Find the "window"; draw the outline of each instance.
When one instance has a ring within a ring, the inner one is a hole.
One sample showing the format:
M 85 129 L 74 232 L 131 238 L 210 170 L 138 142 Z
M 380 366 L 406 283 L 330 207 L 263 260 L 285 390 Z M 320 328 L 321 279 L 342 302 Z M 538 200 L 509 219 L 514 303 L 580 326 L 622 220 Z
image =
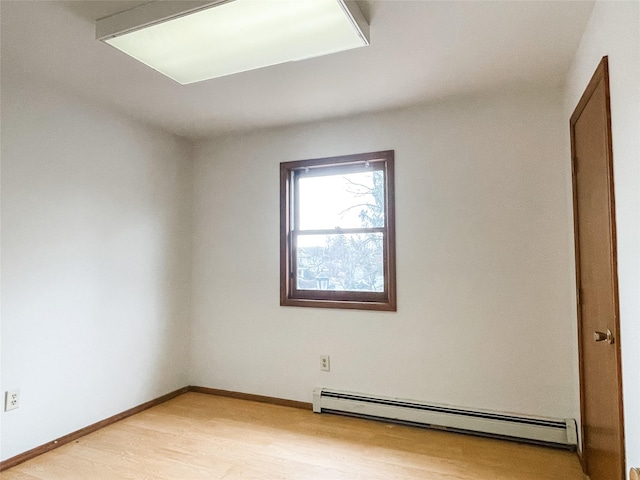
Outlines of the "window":
M 281 305 L 396 311 L 395 274 L 394 175 L 394 151 L 378 152 L 280 163 L 281 181 Z

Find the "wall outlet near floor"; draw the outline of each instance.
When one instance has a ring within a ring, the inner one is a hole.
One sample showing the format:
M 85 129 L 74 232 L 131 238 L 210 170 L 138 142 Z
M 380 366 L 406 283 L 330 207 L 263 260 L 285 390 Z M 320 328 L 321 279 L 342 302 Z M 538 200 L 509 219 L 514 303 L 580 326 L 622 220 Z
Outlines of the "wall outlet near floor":
M 5 411 L 13 410 L 19 408 L 20 390 L 13 390 L 5 392 Z
M 330 356 L 328 355 L 322 355 L 320 356 L 321 364 L 321 368 L 320 366 L 321 371 L 330 371 Z

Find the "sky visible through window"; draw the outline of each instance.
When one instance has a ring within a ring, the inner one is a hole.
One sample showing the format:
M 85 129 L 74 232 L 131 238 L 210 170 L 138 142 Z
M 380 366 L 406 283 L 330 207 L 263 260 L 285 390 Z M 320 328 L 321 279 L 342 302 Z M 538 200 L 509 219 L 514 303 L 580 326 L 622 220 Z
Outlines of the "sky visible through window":
M 373 194 L 374 186 L 374 173 L 381 176 L 382 172 L 367 171 L 367 172 L 322 176 L 301 177 L 299 181 L 299 201 L 300 223 L 298 230 L 309 230 L 345 228 L 360 228 L 370 225 L 364 225 L 361 216 L 363 209 L 371 214 L 376 205 L 376 200 Z M 324 245 L 323 237 L 301 235 L 298 239 L 298 247 L 319 246 Z M 383 226 L 378 224 L 370 226 Z

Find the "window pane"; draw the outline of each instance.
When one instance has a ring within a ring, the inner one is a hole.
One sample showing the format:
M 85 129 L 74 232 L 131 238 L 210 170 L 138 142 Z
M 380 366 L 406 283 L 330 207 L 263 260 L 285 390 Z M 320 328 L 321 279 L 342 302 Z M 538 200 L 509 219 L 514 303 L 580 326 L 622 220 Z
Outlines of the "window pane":
M 384 173 L 380 169 L 356 173 L 347 173 L 335 175 L 319 176 L 301 176 L 298 183 L 299 193 L 299 230 L 318 229 L 384 227 Z
M 370 233 L 365 234 L 298 235 L 297 240 L 297 289 L 302 290 L 322 290 L 384 292 L 383 243 L 383 233 Z

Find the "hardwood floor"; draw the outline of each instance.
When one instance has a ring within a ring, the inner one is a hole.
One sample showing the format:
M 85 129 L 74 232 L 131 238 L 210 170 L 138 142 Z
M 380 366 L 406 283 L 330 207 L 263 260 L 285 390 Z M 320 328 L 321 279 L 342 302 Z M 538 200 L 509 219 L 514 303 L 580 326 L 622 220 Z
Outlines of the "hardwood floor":
M 167 480 L 223 479 L 264 480 L 289 479 L 301 480 L 376 479 L 467 480 L 583 480 L 576 453 L 478 437 L 324 414 L 320 415 L 304 410 L 197 393 L 187 393 L 167 402 L 121 421 L 4 472 L 0 473 L 1 480 Z

